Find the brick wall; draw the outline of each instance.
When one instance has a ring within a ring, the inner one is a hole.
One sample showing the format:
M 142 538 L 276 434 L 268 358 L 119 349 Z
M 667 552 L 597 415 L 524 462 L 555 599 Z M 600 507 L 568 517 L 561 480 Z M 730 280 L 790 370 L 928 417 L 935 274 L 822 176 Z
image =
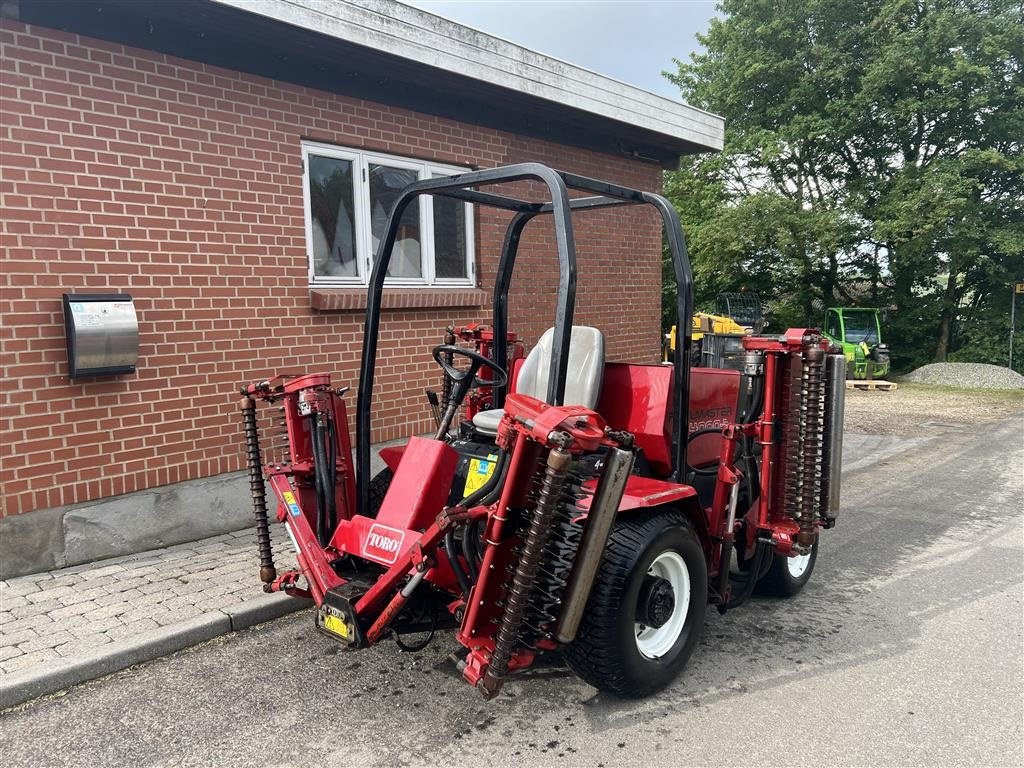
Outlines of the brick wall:
M 661 171 L 652 165 L 544 142 L 5 20 L 0 25 L 0 198 L 4 262 L 0 279 L 3 353 L 0 459 L 4 469 L 3 517 L 240 469 L 237 385 L 264 378 L 279 368 L 329 370 L 340 385 L 357 382 L 363 315 L 358 309 L 315 310 L 307 282 L 299 141 L 309 139 L 462 165 L 488 167 L 530 160 L 648 190 L 660 189 Z M 577 321 L 604 329 L 611 359 L 654 360 L 659 346 L 660 226 L 651 212 L 633 211 L 578 216 L 577 245 L 580 267 Z M 421 390 L 439 377 L 429 355 L 445 324 L 489 321 L 489 297 L 506 214 L 478 213 L 477 252 L 480 291 L 458 296 L 458 307 L 408 308 L 397 294 L 383 317 L 375 405 L 374 440 L 390 439 L 430 428 Z M 140 320 L 140 353 L 136 375 L 69 381 L 60 296 L 65 292 L 122 292 L 133 295 Z M 530 341 L 552 323 L 557 269 L 546 222 L 529 225 L 517 269 L 510 324 Z

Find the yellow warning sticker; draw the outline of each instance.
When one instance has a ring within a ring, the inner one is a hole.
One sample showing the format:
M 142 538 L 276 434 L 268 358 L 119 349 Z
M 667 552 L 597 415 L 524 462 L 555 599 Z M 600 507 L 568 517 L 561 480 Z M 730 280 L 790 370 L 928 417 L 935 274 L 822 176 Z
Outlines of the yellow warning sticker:
M 326 630 L 342 638 L 347 640 L 349 636 L 347 625 L 342 618 L 326 612 L 323 616 L 323 625 Z
M 463 496 L 468 496 L 483 487 L 487 481 L 493 474 L 496 462 L 497 456 L 492 454 L 486 460 L 482 459 L 474 458 L 470 460 L 468 470 Z
M 296 501 L 296 499 L 293 493 L 289 491 L 285 491 L 282 495 L 283 500 L 293 516 L 298 517 L 300 514 L 300 509 Z

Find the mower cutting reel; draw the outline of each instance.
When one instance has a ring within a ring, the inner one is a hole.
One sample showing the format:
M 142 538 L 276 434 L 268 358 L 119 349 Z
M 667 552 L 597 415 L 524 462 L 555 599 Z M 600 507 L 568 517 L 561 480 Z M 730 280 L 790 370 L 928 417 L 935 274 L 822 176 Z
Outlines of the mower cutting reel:
M 562 649 L 571 668 L 596 687 L 626 696 L 644 696 L 672 682 L 696 647 L 709 603 L 723 612 L 742 603 L 775 565 L 816 553 L 818 531 L 834 524 L 838 506 L 843 369 L 816 330 L 794 329 L 775 337 L 744 337 L 744 370 L 695 369 L 691 377 L 689 356 L 678 355 L 672 366 L 605 362 L 603 336 L 597 329 L 573 325 L 577 268 L 571 215 L 625 205 L 652 205 L 663 221 L 679 288 L 677 324 L 691 339 L 692 278 L 677 214 L 664 197 L 528 164 L 414 182 L 401 193 L 390 215 L 370 281 L 356 412 L 356 457 L 352 460 L 345 395 L 325 374 L 284 374 L 243 388 L 242 413 L 264 589 L 313 598 L 317 629 L 351 648 L 368 648 L 383 639 L 452 628 L 463 650 L 457 664 L 465 679 L 491 698 L 511 675 L 530 668 L 540 655 Z M 406 444 L 380 451 L 388 469 L 370 480 L 370 430 L 383 285 L 402 212 L 425 193 L 513 211 L 497 269 L 491 325 L 449 328 L 433 355 L 446 377 L 442 400 L 428 395 L 438 424 L 433 438 L 411 437 Z M 508 327 L 508 296 L 522 230 L 536 216 L 551 218 L 560 270 L 553 325 L 525 358 L 520 340 Z M 298 569 L 278 574 L 272 559 L 264 478 L 277 500 L 276 520 L 284 525 L 297 551 Z M 479 190 L 526 180 L 545 185 L 551 200 L 538 204 Z M 268 413 L 281 423 L 280 441 L 264 450 L 260 418 Z M 810 574 L 813 558 L 801 561 L 800 587 Z M 590 194 L 570 200 L 568 189 Z

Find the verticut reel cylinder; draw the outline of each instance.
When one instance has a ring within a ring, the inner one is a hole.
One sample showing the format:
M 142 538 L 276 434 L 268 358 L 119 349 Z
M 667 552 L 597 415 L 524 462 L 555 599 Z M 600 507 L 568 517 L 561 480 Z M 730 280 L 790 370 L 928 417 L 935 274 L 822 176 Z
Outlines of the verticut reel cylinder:
M 589 512 L 575 564 L 566 593 L 565 601 L 555 638 L 561 643 L 567 643 L 575 639 L 622 497 L 634 463 L 634 451 L 612 448 L 605 461 L 606 465 Z
M 802 379 L 802 401 L 800 427 L 798 498 L 798 519 L 800 530 L 797 536 L 797 543 L 804 547 L 810 547 L 815 539 L 820 494 L 822 437 L 822 408 L 824 351 L 817 347 L 811 347 L 804 352 Z
M 560 447 L 554 447 L 548 454 L 545 472 L 538 496 L 538 500 L 515 572 L 487 670 L 481 680 L 482 691 L 489 698 L 495 696 L 503 682 L 513 650 L 519 639 L 520 630 L 536 580 L 542 557 L 572 459 L 571 453 Z

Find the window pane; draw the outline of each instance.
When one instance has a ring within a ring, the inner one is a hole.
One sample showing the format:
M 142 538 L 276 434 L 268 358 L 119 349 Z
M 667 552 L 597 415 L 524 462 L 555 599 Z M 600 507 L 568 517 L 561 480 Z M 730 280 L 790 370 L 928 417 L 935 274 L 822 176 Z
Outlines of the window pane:
M 409 184 L 419 179 L 416 171 L 369 163 L 369 191 L 371 215 L 372 246 L 376 255 L 379 242 L 383 237 L 389 213 L 400 192 Z M 422 274 L 419 221 L 419 200 L 417 199 L 405 209 L 399 226 L 387 273 L 389 277 L 420 278 Z
M 828 335 L 838 339 L 840 334 L 837 314 L 830 310 L 827 314 L 826 326 L 825 331 Z
M 318 276 L 357 276 L 355 237 L 353 193 L 353 169 L 351 161 L 335 158 L 309 155 L 309 184 L 314 274 Z
M 878 344 L 877 327 L 874 314 L 869 311 L 856 311 L 844 310 L 844 319 L 845 340 L 849 343 L 858 343 L 865 342 L 869 344 Z
M 433 196 L 433 211 L 435 274 L 437 278 L 467 278 L 466 264 L 466 206 L 464 202 L 440 196 Z

